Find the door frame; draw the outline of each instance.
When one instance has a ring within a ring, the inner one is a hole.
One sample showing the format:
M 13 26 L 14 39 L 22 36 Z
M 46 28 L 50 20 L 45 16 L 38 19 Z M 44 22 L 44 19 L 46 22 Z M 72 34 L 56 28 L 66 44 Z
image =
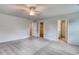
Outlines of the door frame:
M 64 19 L 58 20 L 57 25 L 58 23 L 57 29 L 58 27 L 58 39 L 67 43 L 68 41 L 68 22 L 66 18 Z M 65 25 L 63 26 L 65 26 L 65 30 L 63 31 L 65 31 L 65 35 L 63 39 L 62 35 L 63 35 L 61 32 L 62 28 L 61 30 L 61 22 L 64 21 L 65 21 Z
M 38 27 L 39 31 L 38 29 L 39 33 L 38 31 L 39 35 L 39 37 L 44 38 L 45 36 L 45 26 L 44 22 L 42 22 L 43 24 L 43 37 L 41 37 L 40 30 L 40 23 L 41 23 L 40 21 Z

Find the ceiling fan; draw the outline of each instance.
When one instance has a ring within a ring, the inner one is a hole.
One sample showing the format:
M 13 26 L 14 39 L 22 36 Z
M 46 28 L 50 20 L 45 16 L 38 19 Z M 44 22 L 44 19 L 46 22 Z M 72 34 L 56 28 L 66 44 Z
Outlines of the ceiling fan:
M 31 4 L 28 4 L 24 5 L 16 5 L 18 6 L 14 8 L 25 12 L 29 15 L 31 16 L 40 14 L 42 12 L 46 9 L 46 6 L 42 5 Z

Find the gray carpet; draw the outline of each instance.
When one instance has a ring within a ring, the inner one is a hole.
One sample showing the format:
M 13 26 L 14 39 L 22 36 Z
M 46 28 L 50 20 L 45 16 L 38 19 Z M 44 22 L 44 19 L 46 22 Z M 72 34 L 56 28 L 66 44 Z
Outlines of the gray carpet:
M 71 53 L 67 52 L 64 50 L 65 51 L 57 49 L 49 47 L 45 47 L 41 49 L 34 54 L 35 55 L 74 55 Z
M 24 39 L 12 41 L 1 43 L 0 44 L 0 55 L 75 55 L 79 54 L 79 46 L 74 46 L 67 44 L 62 43 L 58 41 L 48 41 L 45 39 L 37 38 L 34 37 L 30 38 Z

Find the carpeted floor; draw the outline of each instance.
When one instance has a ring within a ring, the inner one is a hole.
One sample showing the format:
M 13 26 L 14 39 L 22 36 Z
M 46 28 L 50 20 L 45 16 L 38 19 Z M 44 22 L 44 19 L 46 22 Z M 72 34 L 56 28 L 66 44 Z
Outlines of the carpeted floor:
M 12 41 L 1 43 L 0 44 L 0 55 L 75 55 L 79 54 L 79 46 L 74 46 L 67 44 L 62 43 L 58 41 L 51 41 L 51 42 L 45 39 L 38 38 L 34 37 L 30 38 L 24 39 Z

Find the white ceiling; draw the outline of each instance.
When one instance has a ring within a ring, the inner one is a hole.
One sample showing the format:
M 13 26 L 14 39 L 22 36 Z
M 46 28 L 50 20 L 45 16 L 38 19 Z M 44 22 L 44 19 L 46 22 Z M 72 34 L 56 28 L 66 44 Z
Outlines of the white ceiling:
M 45 6 L 46 9 L 41 12 L 40 13 L 38 17 L 43 18 L 47 17 L 54 16 L 62 15 L 72 13 L 79 12 L 79 6 L 76 4 L 43 4 L 45 5 L 42 4 L 41 6 Z M 17 9 L 19 6 L 24 7 L 26 6 L 24 5 L 22 5 L 18 4 L 20 5 L 16 4 L 15 5 L 7 4 L 3 4 L 1 5 L 0 6 L 0 13 L 6 14 L 19 17 L 31 19 L 35 19 L 37 17 L 33 16 L 28 16 L 27 13 L 23 10 Z M 38 5 L 37 4 L 37 6 L 38 6 Z

